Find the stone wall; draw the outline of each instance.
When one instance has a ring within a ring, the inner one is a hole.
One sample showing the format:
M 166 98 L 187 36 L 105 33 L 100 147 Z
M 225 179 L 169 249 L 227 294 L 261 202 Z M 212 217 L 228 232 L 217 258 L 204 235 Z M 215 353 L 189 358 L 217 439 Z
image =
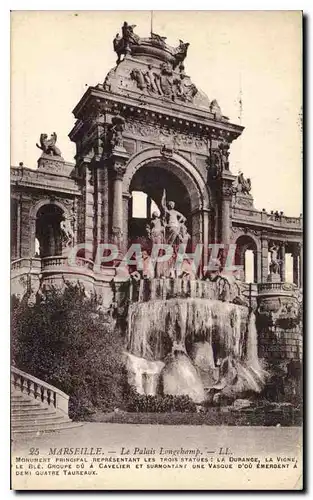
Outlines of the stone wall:
M 269 330 L 265 332 L 259 333 L 259 357 L 271 361 L 288 361 L 292 359 L 297 360 L 302 359 L 302 346 L 303 338 L 302 333 L 298 327 L 288 330 L 283 330 L 278 328 L 274 331 Z

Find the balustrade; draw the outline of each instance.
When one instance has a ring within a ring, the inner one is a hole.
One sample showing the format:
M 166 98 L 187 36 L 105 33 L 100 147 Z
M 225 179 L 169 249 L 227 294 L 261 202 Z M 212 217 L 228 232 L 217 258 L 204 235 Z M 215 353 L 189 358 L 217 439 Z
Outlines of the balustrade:
M 52 406 L 58 409 L 68 415 L 68 404 L 69 396 L 63 392 L 41 380 L 14 367 L 11 367 L 11 384 L 14 389 L 18 390 L 36 400 L 48 406 Z

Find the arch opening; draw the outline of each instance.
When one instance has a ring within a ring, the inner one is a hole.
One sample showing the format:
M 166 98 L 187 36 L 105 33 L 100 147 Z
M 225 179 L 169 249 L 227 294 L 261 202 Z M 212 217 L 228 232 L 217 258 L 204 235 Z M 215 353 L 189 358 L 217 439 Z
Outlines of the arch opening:
M 185 185 L 177 175 L 165 168 L 160 161 L 157 165 L 152 163 L 141 167 L 136 171 L 131 181 L 129 189 L 131 196 L 128 211 L 128 239 L 133 242 L 146 237 L 147 235 L 146 227 L 154 211 L 159 215 L 162 213 L 162 198 L 164 204 L 164 192 L 166 197 L 166 202 L 173 201 L 175 204 L 175 208 L 185 216 L 187 220 L 186 225 L 188 230 L 191 231 L 192 224 L 191 215 L 191 202 L 190 195 Z
M 248 283 L 257 283 L 257 247 L 255 241 L 250 236 L 246 235 L 241 235 L 236 241 L 236 249 L 235 260 L 235 264 L 242 267 L 240 278 L 244 281 Z
M 46 204 L 39 209 L 36 216 L 36 226 L 34 248 L 35 248 L 36 256 L 43 257 L 58 255 L 62 255 L 62 234 L 60 224 L 64 217 L 64 212 L 60 207 L 54 204 Z

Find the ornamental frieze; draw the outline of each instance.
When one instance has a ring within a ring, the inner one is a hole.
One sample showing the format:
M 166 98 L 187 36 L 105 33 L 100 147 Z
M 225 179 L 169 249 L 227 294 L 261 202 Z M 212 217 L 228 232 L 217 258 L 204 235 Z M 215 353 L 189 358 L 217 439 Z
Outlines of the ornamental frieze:
M 260 231 L 250 228 L 238 226 L 233 226 L 231 229 L 233 233 L 237 234 L 238 233 L 244 234 L 246 235 L 253 234 L 257 236 L 260 236 Z
M 209 137 L 203 138 L 188 134 L 184 134 L 169 128 L 160 126 L 156 124 L 149 124 L 134 120 L 125 122 L 124 134 L 129 136 L 130 135 L 137 138 L 141 136 L 145 138 L 145 140 L 162 144 L 169 145 L 177 149 L 187 149 L 196 150 L 197 152 L 202 151 L 207 154 L 209 147 Z

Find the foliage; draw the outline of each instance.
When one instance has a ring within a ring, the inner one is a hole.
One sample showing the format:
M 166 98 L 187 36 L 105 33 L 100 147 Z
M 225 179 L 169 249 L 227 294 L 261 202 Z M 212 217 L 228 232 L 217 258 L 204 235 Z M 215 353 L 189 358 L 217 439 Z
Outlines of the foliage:
M 128 411 L 133 412 L 161 413 L 166 412 L 196 412 L 196 404 L 187 396 L 176 396 L 168 395 L 160 396 L 144 395 L 134 394 L 133 398 L 129 402 L 127 408 Z
M 113 320 L 102 312 L 97 297 L 93 295 L 87 297 L 84 288 L 80 285 L 68 284 L 62 291 L 55 288 L 49 289 L 44 295 L 38 296 L 34 305 L 30 306 L 26 297 L 19 301 L 14 297 L 12 301 L 12 362 L 19 368 L 61 389 L 70 396 L 70 417 L 76 419 L 85 419 L 98 408 L 104 411 L 112 410 L 122 404 L 126 386 L 126 375 L 122 359 L 123 340 L 115 328 Z

